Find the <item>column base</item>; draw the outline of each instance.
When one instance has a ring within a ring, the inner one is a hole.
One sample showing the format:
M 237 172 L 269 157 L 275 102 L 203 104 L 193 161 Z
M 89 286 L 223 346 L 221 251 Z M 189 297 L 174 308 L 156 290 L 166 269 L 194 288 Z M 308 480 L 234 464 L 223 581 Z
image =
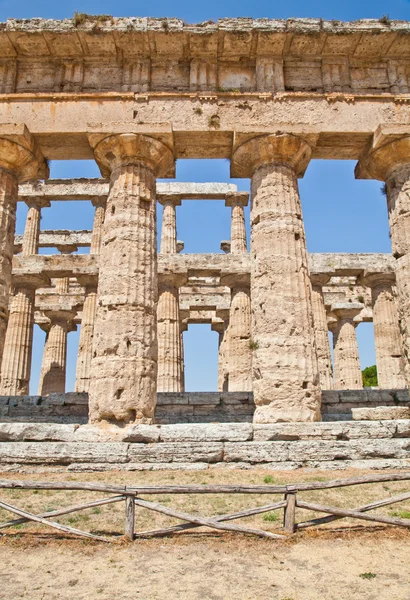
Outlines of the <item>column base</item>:
M 291 422 L 315 422 L 321 420 L 320 410 L 312 410 L 305 408 L 277 408 L 270 405 L 264 406 L 257 406 L 253 418 L 253 422 L 257 424 L 265 424 Z

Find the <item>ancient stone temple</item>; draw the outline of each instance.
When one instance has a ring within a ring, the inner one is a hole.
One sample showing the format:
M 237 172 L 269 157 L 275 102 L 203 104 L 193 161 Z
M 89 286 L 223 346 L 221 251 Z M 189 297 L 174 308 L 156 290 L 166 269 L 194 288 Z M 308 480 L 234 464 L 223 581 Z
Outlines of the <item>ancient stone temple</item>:
M 82 464 L 125 464 L 140 468 L 149 463 L 282 463 L 288 466 L 342 460 L 348 464 L 378 458 L 380 467 L 390 458 L 398 467 L 410 460 L 405 440 L 410 434 L 409 370 L 410 334 L 410 26 L 407 22 L 240 19 L 228 19 L 191 25 L 175 19 L 84 17 L 71 20 L 8 20 L 0 29 L 0 441 L 0 462 Z M 357 159 L 356 178 L 377 179 L 385 184 L 392 254 L 308 254 L 298 184 L 312 159 Z M 201 199 L 223 201 L 231 219 L 231 240 L 221 241 L 221 254 L 188 254 L 176 236 L 182 202 Z M 193 323 L 207 323 L 219 334 L 218 393 L 185 393 L 183 332 Z M 228 158 L 232 177 L 250 179 L 250 195 L 227 183 L 179 183 L 174 180 L 176 160 L 184 158 Z M 41 230 L 41 214 L 53 202 L 91 202 L 94 212 L 93 231 Z M 363 390 L 356 330 L 359 322 L 374 322 L 379 389 Z M 95 159 L 102 179 L 49 180 L 48 160 Z M 46 331 L 38 397 L 29 392 L 34 324 Z M 67 337 L 80 326 L 75 393 L 66 393 Z M 24 235 L 14 233 L 17 202 L 29 206 Z M 157 204 L 163 207 L 162 227 L 157 239 Z M 250 237 L 247 241 L 245 208 L 250 204 Z M 55 254 L 41 254 L 42 248 L 55 248 Z M 75 253 L 85 246 L 87 254 Z

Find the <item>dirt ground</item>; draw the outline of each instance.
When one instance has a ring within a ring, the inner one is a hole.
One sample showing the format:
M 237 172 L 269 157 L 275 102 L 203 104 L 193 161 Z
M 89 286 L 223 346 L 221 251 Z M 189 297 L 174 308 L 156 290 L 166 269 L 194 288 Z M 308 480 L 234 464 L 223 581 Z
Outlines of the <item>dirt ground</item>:
M 113 536 L 113 544 L 77 539 L 39 524 L 28 524 L 1 531 L 0 544 L 0 600 L 24 598 L 32 600 L 82 599 L 203 600 L 353 600 L 410 600 L 410 530 L 354 521 L 337 521 L 322 528 L 305 530 L 284 541 L 261 539 L 240 534 L 194 530 L 168 538 L 146 539 L 128 543 L 118 536 L 124 529 L 124 507 L 121 503 L 60 517 L 58 521 L 85 530 Z M 58 473 L 27 475 L 0 474 L 1 479 L 71 480 L 137 484 L 198 483 L 262 483 L 269 477 L 268 483 L 331 479 L 364 474 L 356 472 L 325 473 L 299 472 L 274 474 L 255 469 L 251 471 L 207 472 L 106 473 L 81 475 Z M 271 502 L 268 496 L 169 496 L 155 497 L 156 501 L 191 512 L 204 515 L 219 514 Z M 410 482 L 395 482 L 316 492 L 305 492 L 303 498 L 353 508 L 374 500 L 409 491 Z M 102 496 L 83 492 L 39 491 L 1 490 L 0 498 L 18 507 L 37 512 L 69 506 Z M 142 529 L 176 523 L 167 517 L 138 509 L 136 515 L 136 529 Z M 280 526 L 281 514 L 272 513 L 267 520 L 261 515 L 235 522 L 274 531 Z M 410 518 L 408 502 L 376 510 L 379 513 Z M 314 515 L 298 511 L 298 521 Z M 1 510 L 0 521 L 9 519 L 10 515 Z

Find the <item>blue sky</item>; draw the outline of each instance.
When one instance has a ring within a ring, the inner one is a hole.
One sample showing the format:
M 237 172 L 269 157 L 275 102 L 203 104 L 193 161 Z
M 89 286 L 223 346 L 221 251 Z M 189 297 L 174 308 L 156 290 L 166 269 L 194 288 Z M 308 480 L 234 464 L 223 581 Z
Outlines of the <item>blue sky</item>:
M 104 0 L 66 0 L 62 4 L 49 0 L 0 0 L 0 19 L 41 17 L 58 19 L 71 17 L 75 11 L 97 14 L 105 13 L 117 16 L 173 16 L 191 22 L 237 16 L 278 18 L 303 17 L 348 20 L 364 18 L 379 18 L 387 13 L 391 19 L 410 20 L 410 2 L 406 0 L 370 0 L 336 2 L 288 0 L 284 2 L 256 0 L 217 1 L 212 0 L 202 3 L 185 0 L 140 2 L 125 0 L 108 1 Z M 391 252 L 385 199 L 380 192 L 380 183 L 373 181 L 355 181 L 353 173 L 355 161 L 311 161 L 300 188 L 309 252 Z M 229 238 L 230 210 L 220 201 L 197 202 L 185 201 L 177 210 L 178 238 L 185 242 L 185 252 L 219 252 L 220 241 Z M 188 390 L 215 390 L 217 379 L 217 334 L 210 331 L 210 326 L 191 326 L 185 335 L 186 385 Z M 42 229 L 62 228 L 75 229 L 92 228 L 93 209 L 85 203 L 54 203 L 52 207 L 43 211 Z M 177 181 L 216 181 L 229 182 L 229 162 L 225 160 L 182 160 L 177 162 Z M 95 177 L 99 175 L 96 165 L 91 161 L 54 161 L 51 166 L 51 177 Z M 375 363 L 372 324 L 362 324 L 357 329 L 362 367 Z M 44 339 L 44 333 L 36 326 L 33 362 L 32 391 L 36 394 Z M 67 390 L 73 389 L 78 336 L 78 332 L 69 334 Z M 17 230 L 23 232 L 26 208 L 19 204 Z M 233 180 L 241 190 L 249 190 L 249 180 Z M 159 232 L 161 216 L 159 209 Z
M 219 18 L 237 16 L 259 18 L 264 17 L 273 18 L 310 17 L 330 19 L 353 20 L 364 18 L 378 18 L 386 14 L 395 19 L 410 19 L 410 3 L 406 0 L 346 0 L 339 2 L 328 0 L 289 0 L 285 2 L 276 0 L 208 0 L 204 2 L 194 2 L 190 0 L 155 0 L 147 1 L 123 0 L 66 0 L 61 3 L 50 0 L 0 0 L 0 19 L 40 17 L 61 19 L 71 17 L 74 11 L 96 14 L 111 14 L 115 16 L 168 16 L 177 17 L 191 23 L 203 20 L 215 20 Z

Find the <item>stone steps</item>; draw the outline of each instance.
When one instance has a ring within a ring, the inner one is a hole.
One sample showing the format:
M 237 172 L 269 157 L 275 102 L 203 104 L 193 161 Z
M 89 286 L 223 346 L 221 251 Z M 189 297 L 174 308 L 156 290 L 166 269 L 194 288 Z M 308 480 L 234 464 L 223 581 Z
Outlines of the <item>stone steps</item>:
M 364 468 L 410 468 L 410 420 L 392 421 L 363 421 L 324 423 L 282 423 L 269 425 L 225 424 L 132 425 L 126 428 L 108 426 L 103 428 L 89 425 L 13 423 L 0 423 L 0 470 L 20 470 L 49 467 L 61 467 L 77 471 L 123 469 L 127 470 L 160 469 L 247 468 L 251 466 L 271 469 L 318 468 L 340 469 L 349 467 Z

